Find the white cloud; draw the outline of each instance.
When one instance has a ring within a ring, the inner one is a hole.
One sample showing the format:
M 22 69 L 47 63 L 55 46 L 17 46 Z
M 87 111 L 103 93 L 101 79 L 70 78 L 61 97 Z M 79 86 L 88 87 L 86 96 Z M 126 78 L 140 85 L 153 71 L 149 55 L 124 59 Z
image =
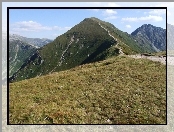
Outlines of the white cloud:
M 32 21 L 20 21 L 22 22 L 17 22 L 14 24 L 12 24 L 12 30 L 21 31 L 36 31 L 47 30 L 51 30 L 51 27 L 44 26 L 39 23 Z
M 63 27 L 55 26 L 51 27 L 47 26 L 43 26 L 43 25 L 37 22 L 33 21 L 20 21 L 22 22 L 17 22 L 11 25 L 10 26 L 10 32 L 14 32 L 27 31 L 33 31 L 35 32 L 44 31 L 48 30 L 46 31 L 53 30 L 68 30 L 72 27 Z
M 117 17 L 115 16 L 117 13 L 117 12 L 111 9 L 106 9 L 108 10 L 103 11 L 103 16 L 105 16 L 105 18 L 103 19 L 108 20 L 117 19 Z
M 153 15 L 165 15 L 166 14 L 166 10 L 164 9 L 155 9 L 157 10 L 152 10 L 148 12 L 145 12 L 146 15 L 147 13 Z
M 151 21 L 158 22 L 163 20 L 164 19 L 160 16 L 156 16 L 150 15 L 149 16 L 141 17 L 137 18 L 139 17 L 132 17 L 122 18 L 122 21 L 137 22 L 142 21 Z
M 131 25 L 126 25 L 126 28 L 131 28 Z

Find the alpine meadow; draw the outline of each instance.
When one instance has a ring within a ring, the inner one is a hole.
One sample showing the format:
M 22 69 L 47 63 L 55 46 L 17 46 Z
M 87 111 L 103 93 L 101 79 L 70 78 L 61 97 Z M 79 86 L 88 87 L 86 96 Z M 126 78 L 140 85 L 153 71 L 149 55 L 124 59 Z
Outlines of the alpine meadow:
M 35 36 L 35 38 L 28 37 L 16 34 L 10 32 L 9 39 L 9 67 L 8 71 L 9 99 L 9 111 L 8 115 L 9 124 L 162 124 L 166 124 L 167 117 L 166 108 L 166 29 L 147 23 L 143 24 L 131 33 L 123 32 L 119 27 L 107 20 L 91 16 L 83 19 L 74 25 L 65 32 L 55 37 L 55 39 L 47 38 L 42 38 Z M 31 25 L 38 25 L 37 30 L 41 29 L 49 31 L 53 29 L 42 25 L 37 24 L 30 20 L 30 26 L 31 30 L 27 29 L 28 32 L 34 30 Z M 109 13 L 116 15 L 116 11 L 110 9 Z M 22 28 L 26 27 L 26 22 L 22 22 L 25 24 Z M 68 24 L 68 21 L 63 22 Z

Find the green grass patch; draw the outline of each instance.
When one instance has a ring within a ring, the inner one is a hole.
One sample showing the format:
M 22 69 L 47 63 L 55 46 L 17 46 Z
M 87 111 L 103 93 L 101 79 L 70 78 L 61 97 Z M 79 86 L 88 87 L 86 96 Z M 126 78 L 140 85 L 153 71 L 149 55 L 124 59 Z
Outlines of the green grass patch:
M 10 106 L 9 105 L 10 123 L 17 124 L 166 124 L 166 67 L 158 62 L 154 62 L 150 60 L 129 58 L 125 56 L 118 56 L 102 61 L 78 66 L 69 70 L 58 72 L 48 75 L 34 78 L 13 83 L 10 84 L 9 94 L 10 96 L 9 100 Z

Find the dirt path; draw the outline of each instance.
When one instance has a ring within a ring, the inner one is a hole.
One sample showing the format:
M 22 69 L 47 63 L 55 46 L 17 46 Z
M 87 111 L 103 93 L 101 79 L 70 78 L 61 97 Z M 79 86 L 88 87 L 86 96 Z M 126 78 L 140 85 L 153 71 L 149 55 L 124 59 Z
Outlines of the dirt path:
M 99 23 L 100 27 L 104 29 L 104 30 L 108 32 L 109 36 L 113 38 L 117 43 L 116 47 L 119 49 L 119 54 L 122 55 L 124 54 L 121 48 L 118 47 L 118 43 L 117 38 L 116 38 L 112 35 L 111 35 L 109 30 L 108 30 L 100 24 L 100 21 Z
M 149 59 L 149 60 L 161 62 L 161 63 L 166 65 L 166 57 L 150 56 L 147 56 L 139 54 L 135 55 L 127 55 L 130 57 L 135 58 L 139 59 L 137 58 L 142 58 Z

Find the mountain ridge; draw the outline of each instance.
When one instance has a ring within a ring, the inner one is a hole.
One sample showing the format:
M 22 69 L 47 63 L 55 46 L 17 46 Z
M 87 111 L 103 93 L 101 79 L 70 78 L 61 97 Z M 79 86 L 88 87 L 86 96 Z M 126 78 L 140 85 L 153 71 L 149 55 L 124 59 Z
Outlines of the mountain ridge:
M 35 48 L 39 48 L 53 41 L 53 40 L 45 38 L 30 38 L 26 37 L 16 34 L 10 34 L 9 37 L 9 41 L 18 40 L 25 42 L 31 45 L 37 47 Z
M 60 71 L 72 68 L 76 66 L 84 64 L 98 61 L 103 60 L 109 57 L 113 56 L 117 56 L 120 54 L 132 54 L 143 53 L 151 50 L 148 46 L 144 47 L 137 42 L 135 37 L 122 31 L 117 28 L 112 24 L 108 22 L 102 21 L 97 18 L 92 17 L 90 18 L 86 18 L 78 24 L 73 27 L 65 33 L 59 36 L 52 42 L 42 47 L 37 50 L 37 55 L 30 56 L 30 57 L 20 69 L 20 70 L 16 72 L 10 80 L 10 81 L 26 79 L 51 73 L 56 71 Z M 27 68 L 29 70 L 23 70 Z
M 71 32 L 70 30 L 56 38 L 53 42 L 46 45 L 38 50 L 38 52 L 41 57 L 43 61 L 41 68 L 40 69 L 38 65 L 32 65 L 33 68 L 27 68 L 30 69 L 36 68 L 40 73 L 39 74 L 35 73 L 35 76 L 40 74 L 41 73 L 47 74 L 54 71 L 58 69 L 62 70 L 73 67 L 80 64 L 101 45 L 102 45 L 109 48 L 111 44 L 114 44 L 115 42 L 112 37 L 111 39 L 106 31 L 101 28 L 98 24 L 93 21 L 89 19 L 85 19 L 77 25 L 72 28 L 71 27 Z M 88 29 L 94 29 L 96 28 L 96 26 L 99 31 L 94 31 Z M 32 61 L 36 61 L 34 62 L 37 63 L 37 58 L 36 58 Z M 71 64 L 67 66 L 67 63 Z M 103 50 L 107 50 L 105 49 L 100 49 Z M 52 51 L 53 52 L 48 52 L 48 51 Z M 33 74 L 31 76 L 35 77 L 33 75 Z M 65 61 L 66 58 L 66 63 Z M 64 60 L 63 62 L 61 61 Z
M 160 27 L 156 27 L 150 24 L 143 24 L 142 26 L 138 28 L 130 34 L 135 37 L 135 38 L 140 44 L 140 45 L 148 47 L 152 52 L 157 52 L 166 50 L 166 29 L 164 29 Z

